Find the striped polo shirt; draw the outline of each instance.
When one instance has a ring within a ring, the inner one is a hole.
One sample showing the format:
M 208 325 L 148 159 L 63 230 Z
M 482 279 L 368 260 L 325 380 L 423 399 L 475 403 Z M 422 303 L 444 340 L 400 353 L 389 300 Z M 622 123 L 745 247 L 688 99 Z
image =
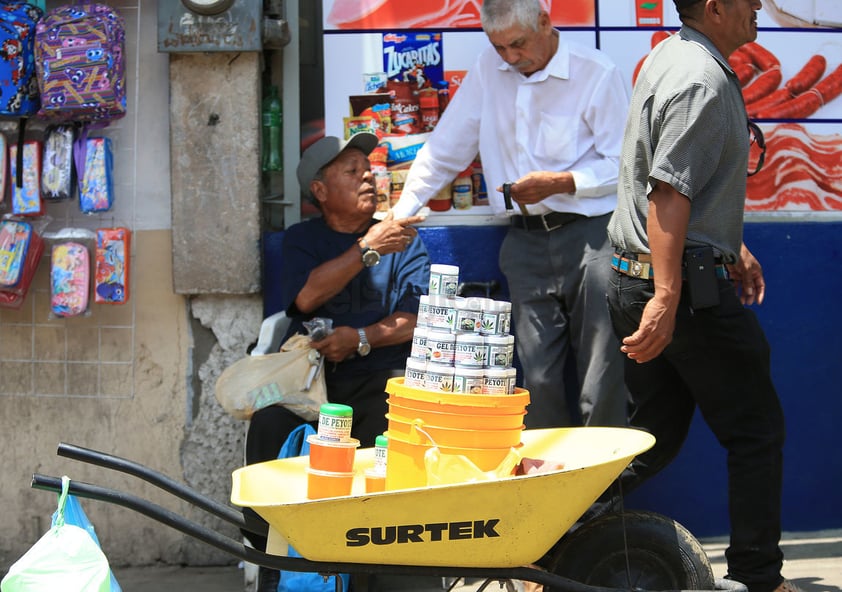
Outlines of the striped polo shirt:
M 680 32 L 656 46 L 641 68 L 633 93 L 624 135 L 619 177 L 618 204 L 609 224 L 609 237 L 616 248 L 632 252 L 650 253 L 646 231 L 649 194 L 655 180 L 667 183 L 692 201 L 691 211 L 685 247 L 712 245 L 729 263 L 737 260 L 742 238 L 749 142 L 746 113 L 739 82 L 727 60 L 703 34 L 685 25 Z

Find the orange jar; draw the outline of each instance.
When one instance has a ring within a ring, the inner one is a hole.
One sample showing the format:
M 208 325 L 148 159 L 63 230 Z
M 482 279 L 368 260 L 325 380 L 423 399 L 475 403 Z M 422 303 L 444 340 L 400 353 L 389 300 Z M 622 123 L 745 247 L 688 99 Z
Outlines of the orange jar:
M 349 472 L 353 470 L 355 451 L 360 444 L 359 440 L 353 438 L 346 441 L 330 441 L 322 439 L 315 434 L 308 436 L 307 441 L 309 445 L 309 467 L 320 471 Z
M 352 488 L 354 472 L 335 472 L 323 471 L 307 468 L 307 497 L 310 499 L 320 499 L 334 497 L 346 496 L 350 495 Z

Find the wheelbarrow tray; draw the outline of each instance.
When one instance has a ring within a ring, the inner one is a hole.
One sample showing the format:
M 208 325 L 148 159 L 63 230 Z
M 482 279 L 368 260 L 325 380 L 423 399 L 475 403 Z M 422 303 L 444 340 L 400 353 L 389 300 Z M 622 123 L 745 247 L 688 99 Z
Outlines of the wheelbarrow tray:
M 251 508 L 303 556 L 311 561 L 418 566 L 481 567 L 507 568 L 535 563 L 572 526 L 634 458 L 654 445 L 654 437 L 643 431 L 628 428 L 588 427 L 523 430 L 521 457 L 564 463 L 564 469 L 484 481 L 365 493 L 363 470 L 373 464 L 373 449 L 358 449 L 352 493 L 348 496 L 314 500 L 307 499 L 307 456 L 288 458 L 243 467 L 233 472 L 231 502 L 239 506 Z

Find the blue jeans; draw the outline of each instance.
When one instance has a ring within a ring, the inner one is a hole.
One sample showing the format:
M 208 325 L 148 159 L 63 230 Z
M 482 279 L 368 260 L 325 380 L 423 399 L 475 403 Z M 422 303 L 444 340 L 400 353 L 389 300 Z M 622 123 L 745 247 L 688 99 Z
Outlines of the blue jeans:
M 727 453 L 731 534 L 727 555 L 729 578 L 745 583 L 751 592 L 771 592 L 781 581 L 782 554 L 779 545 L 781 526 L 782 450 L 785 436 L 783 414 L 770 374 L 769 346 L 754 313 L 741 304 L 734 288 L 728 280 L 719 280 L 720 304 L 716 307 L 693 311 L 686 293 L 682 293 L 672 341 L 657 359 L 641 364 L 625 359 L 625 379 L 632 398 L 631 426 L 647 429 L 656 437 L 656 446 L 635 459 L 620 480 L 626 493 L 666 466 L 678 453 L 686 437 L 697 405 L 704 420 Z M 609 283 L 608 302 L 614 328 L 619 339 L 632 334 L 638 327 L 644 306 L 654 293 L 653 282 L 613 272 Z
M 609 276 L 612 249 L 607 237 L 606 227 L 610 214 L 581 219 L 549 232 L 510 228 L 500 248 L 499 265 L 506 277 L 512 303 L 512 320 L 518 357 L 524 372 L 523 386 L 530 391 L 530 402 L 525 420 L 527 428 L 563 427 L 575 424 L 567 406 L 563 366 L 571 349 L 575 359 L 579 388 L 576 398 L 583 425 L 625 426 L 628 414 L 628 394 L 623 382 L 623 357 L 613 331 L 604 298 Z

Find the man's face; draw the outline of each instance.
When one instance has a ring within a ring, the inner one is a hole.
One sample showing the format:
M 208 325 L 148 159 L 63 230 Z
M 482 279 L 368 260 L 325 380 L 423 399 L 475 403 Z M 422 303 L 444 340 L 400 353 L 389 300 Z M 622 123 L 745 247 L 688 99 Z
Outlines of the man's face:
M 734 48 L 755 40 L 757 36 L 757 13 L 762 7 L 761 0 L 721 0 L 720 4 L 725 12 L 725 24 L 726 30 L 721 31 Z
M 549 16 L 543 11 L 540 17 L 537 31 L 518 25 L 514 25 L 503 30 L 486 34 L 489 40 L 504 61 L 525 75 L 529 75 L 545 67 L 554 53 L 553 32 Z
M 350 148 L 345 150 L 324 169 L 322 182 L 324 186 L 322 207 L 335 214 L 346 214 L 350 216 L 364 214 L 369 217 L 376 211 L 377 199 L 373 177 L 369 160 L 363 152 L 355 148 Z

